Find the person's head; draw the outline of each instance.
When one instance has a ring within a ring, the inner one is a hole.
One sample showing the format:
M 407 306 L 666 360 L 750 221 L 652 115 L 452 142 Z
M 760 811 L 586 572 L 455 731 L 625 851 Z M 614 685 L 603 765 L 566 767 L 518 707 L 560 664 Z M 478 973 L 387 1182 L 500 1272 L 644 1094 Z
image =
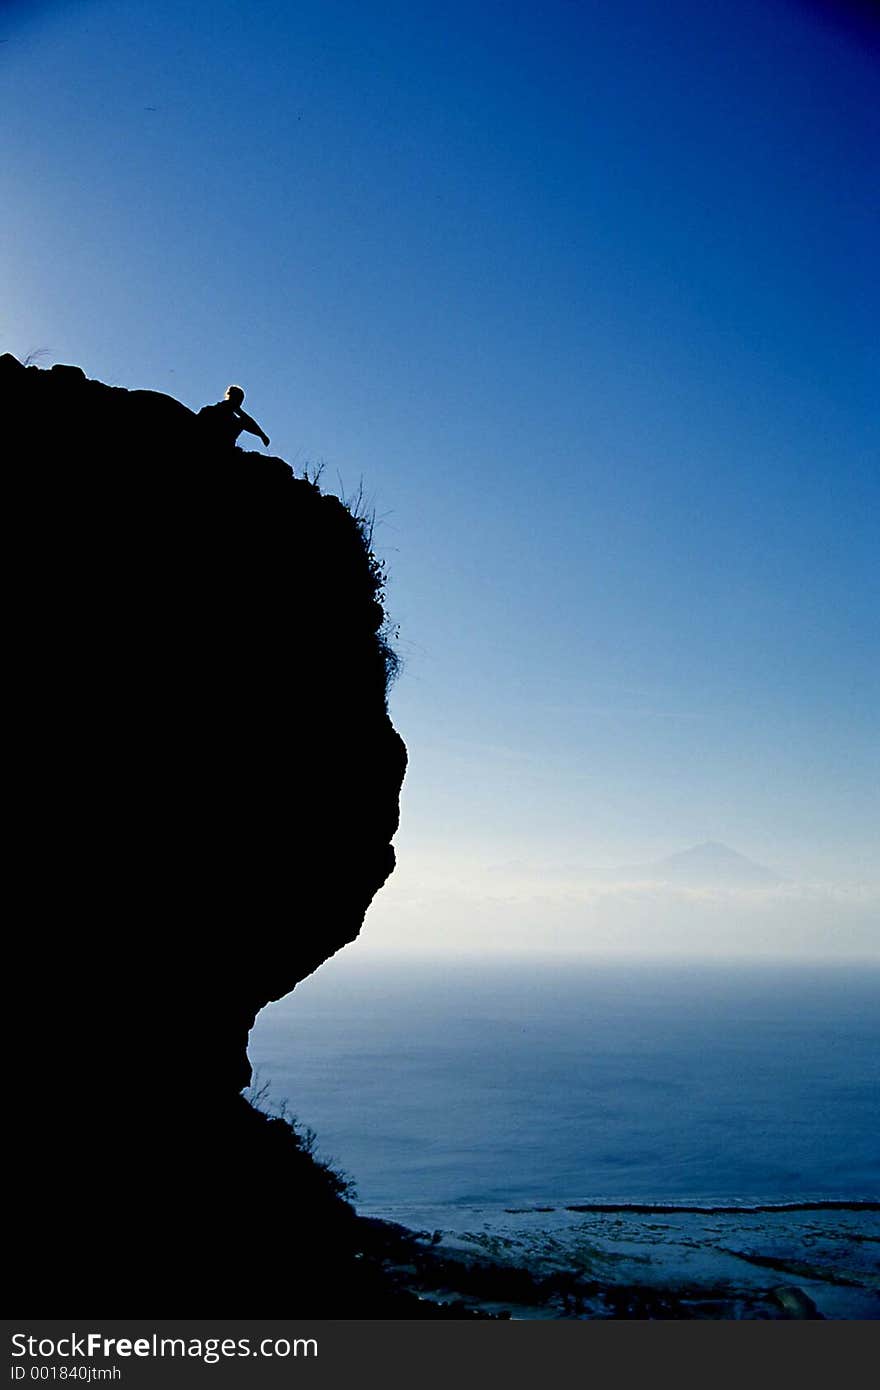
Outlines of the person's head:
M 242 404 L 245 394 L 242 388 L 237 385 L 229 385 L 225 393 L 225 399 L 229 401 L 233 406 L 237 407 Z

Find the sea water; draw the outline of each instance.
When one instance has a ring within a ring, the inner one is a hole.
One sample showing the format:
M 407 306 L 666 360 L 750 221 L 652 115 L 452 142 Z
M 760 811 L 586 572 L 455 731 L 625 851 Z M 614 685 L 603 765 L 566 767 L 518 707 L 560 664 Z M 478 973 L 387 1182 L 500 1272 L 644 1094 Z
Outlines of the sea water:
M 799 965 L 560 961 L 396 961 L 371 956 L 360 944 L 330 961 L 288 997 L 262 1011 L 251 1036 L 250 1055 L 270 1107 L 285 1104 L 300 1123 L 317 1131 L 319 1151 L 353 1176 L 361 1210 L 389 1214 L 415 1208 L 503 1207 L 585 1203 L 740 1204 L 877 1200 L 880 1195 L 880 965 Z

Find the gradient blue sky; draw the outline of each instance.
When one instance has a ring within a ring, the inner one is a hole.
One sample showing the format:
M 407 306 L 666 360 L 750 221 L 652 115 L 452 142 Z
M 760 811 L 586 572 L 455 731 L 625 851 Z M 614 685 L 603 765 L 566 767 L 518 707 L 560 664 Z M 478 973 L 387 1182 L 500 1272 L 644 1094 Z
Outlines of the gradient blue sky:
M 59 0 L 0 6 L 3 123 L 0 346 L 21 356 L 36 348 L 117 385 L 166 390 L 196 408 L 239 380 L 275 451 L 297 465 L 324 460 L 327 490 L 364 483 L 377 508 L 404 664 L 391 711 L 411 750 L 396 877 L 371 912 L 376 941 L 464 942 L 481 912 L 489 944 L 517 904 L 525 943 L 556 882 L 569 908 L 560 940 L 593 941 L 604 907 L 583 916 L 595 871 L 661 856 L 707 838 L 723 841 L 827 897 L 811 901 L 818 942 L 876 944 L 878 860 L 878 426 L 880 48 L 796 0 L 444 3 Z M 703 930 L 734 942 L 744 906 L 728 904 Z M 630 942 L 653 909 L 640 900 L 627 920 Z M 807 911 L 801 899 L 778 910 L 793 924 Z

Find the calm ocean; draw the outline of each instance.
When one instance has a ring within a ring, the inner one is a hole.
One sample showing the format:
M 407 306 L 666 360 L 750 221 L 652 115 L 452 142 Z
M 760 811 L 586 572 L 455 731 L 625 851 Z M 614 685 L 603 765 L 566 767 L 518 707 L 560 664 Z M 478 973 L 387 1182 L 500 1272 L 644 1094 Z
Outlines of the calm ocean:
M 318 1131 L 319 1149 L 355 1178 L 361 1209 L 390 1212 L 406 1204 L 495 1206 L 571 1202 L 780 1202 L 822 1200 L 877 1200 L 880 1195 L 880 966 L 818 966 L 459 962 L 397 963 L 371 958 L 360 945 L 330 961 L 286 999 L 263 1011 L 251 1036 L 250 1057 L 276 1106 L 284 1100 L 300 1122 Z

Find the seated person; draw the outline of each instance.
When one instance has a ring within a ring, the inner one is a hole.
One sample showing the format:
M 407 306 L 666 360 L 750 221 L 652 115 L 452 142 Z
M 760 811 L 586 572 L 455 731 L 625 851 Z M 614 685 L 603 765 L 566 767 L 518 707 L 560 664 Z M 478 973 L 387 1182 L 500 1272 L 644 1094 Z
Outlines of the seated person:
M 241 408 L 245 393 L 239 385 L 230 385 L 226 390 L 224 399 L 216 404 L 203 407 L 199 412 L 199 419 L 209 426 L 218 444 L 229 447 L 235 447 L 239 434 L 243 431 L 258 436 L 267 448 L 270 442 L 268 437 L 257 423 L 247 414 Z

